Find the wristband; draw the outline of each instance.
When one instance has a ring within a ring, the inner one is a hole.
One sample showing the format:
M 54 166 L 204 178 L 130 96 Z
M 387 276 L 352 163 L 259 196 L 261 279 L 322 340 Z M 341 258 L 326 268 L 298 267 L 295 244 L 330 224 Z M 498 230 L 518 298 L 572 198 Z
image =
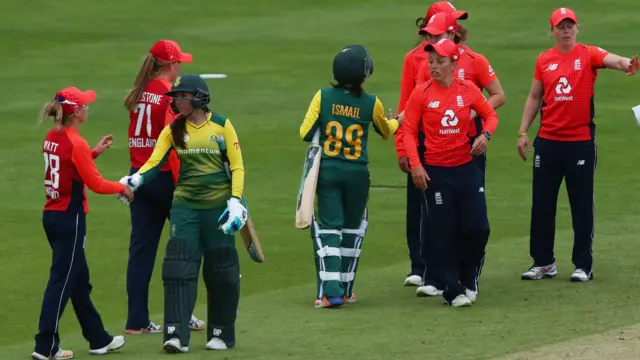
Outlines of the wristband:
M 527 136 L 527 133 L 525 132 L 520 132 L 522 133 L 518 133 L 518 137 Z

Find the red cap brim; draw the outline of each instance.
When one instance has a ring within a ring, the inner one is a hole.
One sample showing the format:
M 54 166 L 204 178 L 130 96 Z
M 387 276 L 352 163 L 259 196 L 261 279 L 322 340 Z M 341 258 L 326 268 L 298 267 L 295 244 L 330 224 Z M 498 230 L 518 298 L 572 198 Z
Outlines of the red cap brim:
M 456 19 L 459 20 L 464 20 L 468 18 L 468 13 L 464 11 L 455 11 L 450 14 Z
M 446 51 L 441 47 L 437 45 L 431 44 L 429 44 L 424 47 L 424 51 L 429 52 L 434 51 L 439 55 L 443 57 L 450 57 L 454 59 L 455 60 L 457 60 L 458 56 L 458 54 L 451 54 Z
M 431 26 L 427 26 L 423 28 L 419 32 L 423 34 L 426 33 L 433 35 L 440 35 L 446 32 L 446 30 L 445 30 Z
M 86 105 L 96 100 L 96 94 L 94 90 L 88 90 L 84 92 L 82 92 L 82 102 Z
M 551 22 L 554 27 L 559 25 L 563 20 L 567 19 L 571 20 L 575 23 L 577 24 L 578 23 L 576 18 L 575 16 L 567 15 L 566 16 L 562 16 L 552 20 L 552 22 Z
M 193 58 L 191 54 L 186 53 L 182 53 L 179 58 L 179 62 L 184 63 L 191 63 Z

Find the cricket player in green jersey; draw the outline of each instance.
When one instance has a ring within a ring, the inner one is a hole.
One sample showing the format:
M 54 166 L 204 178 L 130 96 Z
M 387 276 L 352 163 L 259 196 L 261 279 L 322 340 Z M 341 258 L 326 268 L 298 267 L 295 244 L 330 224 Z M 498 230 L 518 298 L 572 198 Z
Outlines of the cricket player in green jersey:
M 356 301 L 353 286 L 362 244 L 367 226 L 367 205 L 370 183 L 370 175 L 368 165 L 368 146 L 369 124 L 385 140 L 397 130 L 400 122 L 396 119 L 387 119 L 382 103 L 376 96 L 368 94 L 362 88 L 365 79 L 373 73 L 373 62 L 366 49 L 360 45 L 344 47 L 335 57 L 333 63 L 334 87 L 319 90 L 314 96 L 300 129 L 300 137 L 309 143 L 319 131 L 319 141 L 322 151 L 316 190 L 317 207 L 311 229 L 315 253 L 318 287 L 316 307 L 321 308 L 338 306 Z
M 164 349 L 168 352 L 187 352 L 190 338 L 189 321 L 196 302 L 198 277 L 201 261 L 204 256 L 203 277 L 207 290 L 207 350 L 221 350 L 233 347 L 235 343 L 235 324 L 240 291 L 240 270 L 234 235 L 247 221 L 248 213 L 241 201 L 244 182 L 244 167 L 238 139 L 230 120 L 215 114 L 209 110 L 210 94 L 205 81 L 197 75 L 185 75 L 177 78 L 167 95 L 172 97 L 172 108 L 181 115 L 170 125 L 163 129 L 151 156 L 138 172 L 122 179 L 134 190 L 157 174 L 168 157 L 170 150 L 174 149 L 180 161 L 179 177 L 175 188 L 170 218 L 170 236 L 163 264 L 162 274 L 164 286 Z M 224 137 L 227 148 L 231 178 L 227 177 L 218 141 L 220 135 Z

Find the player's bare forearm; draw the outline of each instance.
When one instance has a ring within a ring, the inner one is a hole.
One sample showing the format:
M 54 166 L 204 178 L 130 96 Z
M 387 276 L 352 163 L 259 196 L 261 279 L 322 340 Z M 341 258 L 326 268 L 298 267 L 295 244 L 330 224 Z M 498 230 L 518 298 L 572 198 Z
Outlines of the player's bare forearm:
M 541 104 L 541 99 L 534 98 L 530 95 L 526 100 L 523 112 L 521 123 L 519 130 L 519 133 L 526 133 L 535 119 Z
M 489 94 L 489 98 L 487 99 L 488 103 L 492 106 L 493 109 L 498 109 L 506 103 L 506 96 L 500 82 L 496 79 L 488 85 L 486 89 Z

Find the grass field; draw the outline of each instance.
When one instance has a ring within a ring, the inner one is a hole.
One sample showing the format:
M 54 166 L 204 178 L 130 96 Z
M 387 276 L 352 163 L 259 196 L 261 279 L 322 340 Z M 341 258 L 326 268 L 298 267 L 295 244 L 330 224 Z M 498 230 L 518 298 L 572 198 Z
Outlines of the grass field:
M 116 135 L 115 145 L 96 162 L 104 176 L 116 181 L 128 171 L 126 129 L 129 120 L 121 102 L 150 46 L 160 38 L 176 39 L 196 60 L 182 68 L 185 73 L 228 73 L 229 79 L 210 81 L 214 110 L 232 119 L 243 145 L 247 175 L 246 195 L 268 262 L 253 264 L 242 249 L 242 289 L 236 349 L 221 354 L 204 352 L 204 335 L 195 335 L 185 359 L 307 359 L 313 357 L 363 359 L 487 359 L 640 323 L 634 292 L 640 280 L 638 265 L 640 218 L 640 174 L 635 147 L 640 133 L 629 110 L 638 103 L 638 77 L 626 78 L 620 73 L 602 71 L 596 86 L 596 120 L 598 125 L 597 222 L 595 281 L 584 284 L 570 283 L 572 233 L 566 194 L 561 191 L 556 249 L 559 277 L 550 281 L 522 283 L 519 275 L 531 264 L 528 256 L 531 162 L 523 163 L 515 153 L 516 133 L 538 53 L 553 45 L 547 34 L 548 17 L 561 3 L 550 0 L 526 1 L 468 0 L 454 2 L 455 6 L 470 11 L 468 45 L 489 58 L 506 91 L 507 103 L 499 112 L 501 124 L 489 148 L 487 191 L 492 232 L 479 300 L 470 310 L 442 307 L 440 299 L 415 298 L 413 290 L 401 287 L 409 267 L 404 235 L 404 189 L 371 190 L 370 224 L 356 286 L 359 302 L 334 312 L 313 309 L 315 281 L 310 236 L 294 228 L 294 207 L 305 146 L 298 138 L 298 128 L 314 92 L 330 83 L 332 58 L 344 45 L 360 43 L 368 47 L 375 64 L 375 74 L 366 82 L 367 91 L 379 95 L 387 107 L 396 108 L 403 55 L 414 45 L 415 18 L 424 15 L 429 3 L 415 0 L 236 1 L 49 1 L 31 0 L 4 6 L 0 16 L 2 44 L 0 87 L 4 92 L 0 114 L 3 130 L 0 134 L 1 200 L 0 283 L 0 359 L 24 359 L 31 353 L 51 255 L 40 221 L 43 203 L 41 142 L 50 124 L 36 125 L 37 111 L 57 90 L 68 85 L 95 89 L 99 96 L 82 131 L 92 145 L 106 134 Z M 123 333 L 126 316 L 125 278 L 130 223 L 128 209 L 111 197 L 91 194 L 86 248 L 94 288 L 92 297 L 111 333 Z M 582 24 L 579 40 L 627 56 L 636 55 L 640 30 L 635 28 L 640 2 L 611 0 L 605 8 L 596 0 L 567 0 L 561 4 L 575 9 Z M 370 142 L 373 185 L 403 185 L 406 179 L 397 169 L 393 143 L 375 139 Z M 142 360 L 164 358 L 160 335 L 127 336 L 127 345 L 113 358 Z M 74 349 L 79 360 L 90 357 L 70 305 L 61 322 L 62 347 Z M 162 323 L 162 283 L 157 269 L 152 280 L 150 306 L 154 321 Z M 195 313 L 204 319 L 205 297 L 201 296 Z M 155 268 L 160 269 L 162 249 Z

